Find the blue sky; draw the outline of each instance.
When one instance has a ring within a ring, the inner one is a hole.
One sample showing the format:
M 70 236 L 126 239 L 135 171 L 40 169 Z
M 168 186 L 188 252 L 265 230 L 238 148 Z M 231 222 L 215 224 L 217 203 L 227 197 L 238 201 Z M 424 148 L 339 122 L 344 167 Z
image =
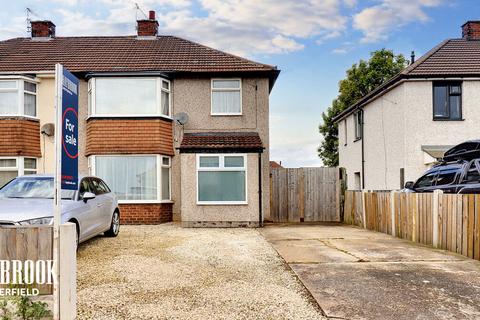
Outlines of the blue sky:
M 26 35 L 25 7 L 30 7 L 34 13 L 33 19 L 50 19 L 57 25 L 57 35 L 116 35 L 135 34 L 135 18 L 142 15 L 135 10 L 135 1 L 145 12 L 156 9 L 161 34 L 173 34 L 262 62 L 279 66 L 282 72 L 271 94 L 270 107 L 270 126 L 271 159 L 280 161 L 288 167 L 322 165 L 315 152 L 322 139 L 318 132 L 321 115 L 338 93 L 337 84 L 344 76 L 345 70 L 360 59 L 368 59 L 370 52 L 384 47 L 409 57 L 413 49 L 418 57 L 446 38 L 461 37 L 461 26 L 466 20 L 480 20 L 480 1 L 474 0 L 258 0 L 88 0 L 48 0 L 8 1 L 2 0 L 2 10 L 0 14 L 0 39 Z

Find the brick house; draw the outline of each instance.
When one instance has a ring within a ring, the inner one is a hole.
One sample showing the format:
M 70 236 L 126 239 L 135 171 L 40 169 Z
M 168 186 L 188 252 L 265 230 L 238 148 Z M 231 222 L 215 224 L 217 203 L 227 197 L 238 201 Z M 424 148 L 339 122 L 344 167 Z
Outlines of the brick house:
M 79 172 L 84 175 L 93 174 L 104 179 L 120 200 L 122 222 L 126 224 L 153 224 L 177 219 L 187 226 L 215 225 L 220 226 L 255 226 L 269 215 L 269 135 L 269 94 L 280 72 L 276 67 L 252 61 L 173 36 L 159 36 L 154 12 L 150 12 L 150 19 L 137 21 L 137 36 L 97 37 L 56 37 L 54 24 L 49 21 L 31 21 L 31 37 L 0 41 L 0 181 L 1 185 L 18 175 L 37 173 L 52 173 L 54 169 L 54 113 L 55 90 L 54 65 L 59 62 L 80 79 L 79 96 Z M 173 115 L 188 114 L 188 121 L 180 123 Z

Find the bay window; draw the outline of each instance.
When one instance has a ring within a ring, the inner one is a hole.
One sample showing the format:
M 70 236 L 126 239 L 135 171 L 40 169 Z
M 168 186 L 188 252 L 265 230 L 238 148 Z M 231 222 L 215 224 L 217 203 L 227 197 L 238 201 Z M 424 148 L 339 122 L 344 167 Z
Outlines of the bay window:
M 211 84 L 211 115 L 242 115 L 241 79 L 212 79 Z
M 104 180 L 110 188 L 117 196 L 119 201 L 124 203 L 147 202 L 158 202 L 170 200 L 170 157 L 157 155 L 113 155 L 103 156 L 92 156 L 92 172 L 97 176 Z
M 36 117 L 37 113 L 36 107 L 37 103 L 37 85 L 35 82 L 26 80 L 22 78 L 23 79 L 0 79 L 0 116 L 23 116 Z
M 89 80 L 89 99 L 88 97 L 90 116 L 163 116 L 170 117 L 171 113 L 170 81 L 161 78 L 149 77 L 138 78 L 140 77 L 107 77 L 103 78 L 94 78 Z
M 246 183 L 246 156 L 241 154 L 199 154 L 197 157 L 197 204 L 247 204 Z
M 19 176 L 37 173 L 37 158 L 17 157 L 0 157 L 0 187 L 1 187 L 11 180 Z

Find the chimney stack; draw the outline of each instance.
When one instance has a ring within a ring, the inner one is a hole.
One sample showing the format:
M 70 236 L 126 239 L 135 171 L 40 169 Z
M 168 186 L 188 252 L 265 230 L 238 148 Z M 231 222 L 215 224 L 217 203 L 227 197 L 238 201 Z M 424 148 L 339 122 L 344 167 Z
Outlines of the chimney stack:
M 155 16 L 155 11 L 149 11 L 149 19 L 147 20 L 138 20 L 137 23 L 137 36 L 140 37 L 156 37 L 158 33 L 158 28 L 159 24 L 156 19 Z
M 55 36 L 55 25 L 53 22 L 46 20 L 42 20 L 44 21 L 31 21 L 31 37 L 34 38 L 54 38 Z
M 462 25 L 462 38 L 466 40 L 480 40 L 480 21 L 467 21 L 466 23 Z

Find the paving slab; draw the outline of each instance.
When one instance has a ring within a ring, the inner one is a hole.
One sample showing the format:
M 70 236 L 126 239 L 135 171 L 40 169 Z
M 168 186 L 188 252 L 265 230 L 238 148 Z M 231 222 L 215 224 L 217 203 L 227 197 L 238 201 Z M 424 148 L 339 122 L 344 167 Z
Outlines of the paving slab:
M 326 245 L 318 240 L 273 240 L 271 242 L 279 253 L 287 263 L 311 263 L 334 262 L 356 262 L 358 259 L 351 255 L 330 247 Z
M 291 225 L 269 226 L 260 231 L 291 267 L 309 291 L 328 317 L 346 319 L 429 319 L 480 319 L 480 262 L 456 254 L 407 241 L 383 234 L 344 225 Z
M 376 263 L 292 264 L 291 266 L 323 309 L 327 316 L 349 319 L 409 319 L 480 319 L 480 289 L 479 264 L 470 262 L 424 263 Z
M 354 227 L 336 223 L 327 223 L 329 224 L 313 225 L 282 224 L 280 225 L 267 225 L 265 228 L 261 229 L 261 233 L 269 240 L 305 239 L 333 239 L 344 238 L 347 233 L 349 239 L 364 239 L 368 238 L 375 239 L 388 239 L 391 237 L 382 233 L 370 232 L 362 228 Z
M 378 262 L 417 261 L 448 261 L 471 260 L 468 258 L 442 250 L 438 250 L 408 241 L 391 237 L 391 238 L 380 241 L 377 239 L 363 239 L 360 241 L 357 239 L 349 239 L 329 240 L 325 242 L 333 248 L 336 248 L 342 252 L 346 252 L 358 258 L 358 260 Z

